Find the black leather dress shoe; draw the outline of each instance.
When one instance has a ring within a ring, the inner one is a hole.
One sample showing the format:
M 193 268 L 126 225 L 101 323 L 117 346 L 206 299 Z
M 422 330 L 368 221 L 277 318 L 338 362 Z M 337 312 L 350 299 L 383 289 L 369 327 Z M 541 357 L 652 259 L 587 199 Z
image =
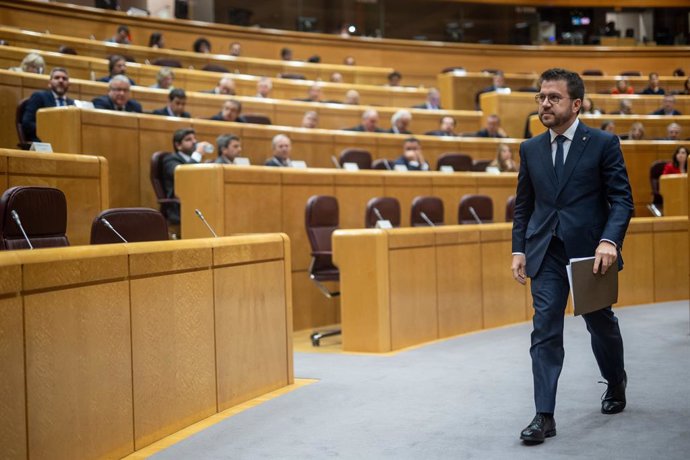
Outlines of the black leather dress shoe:
M 527 444 L 536 444 L 543 443 L 546 438 L 556 436 L 556 426 L 554 416 L 549 414 L 537 413 L 530 424 L 521 432 L 520 439 L 524 441 Z
M 627 374 L 624 373 L 624 377 L 623 380 L 616 384 L 610 384 L 609 382 L 607 389 L 602 398 L 602 403 L 601 412 L 604 414 L 616 414 L 622 412 L 626 405 L 626 397 L 625 392 L 627 384 Z

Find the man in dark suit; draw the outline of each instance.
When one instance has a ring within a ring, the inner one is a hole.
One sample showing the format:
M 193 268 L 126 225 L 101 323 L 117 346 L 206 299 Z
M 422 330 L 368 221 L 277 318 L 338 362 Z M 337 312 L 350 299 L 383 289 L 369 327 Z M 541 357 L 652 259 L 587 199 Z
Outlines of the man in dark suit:
M 235 159 L 241 155 L 242 149 L 240 137 L 230 134 L 222 134 L 217 139 L 218 156 L 214 161 L 214 163 L 221 164 L 234 164 Z
M 675 95 L 665 95 L 663 99 L 662 107 L 655 111 L 650 114 L 653 115 L 664 115 L 669 116 L 682 115 L 679 111 L 675 109 Z
M 241 114 L 242 109 L 242 105 L 240 101 L 234 99 L 230 99 L 225 101 L 219 113 L 215 115 L 210 118 L 212 120 L 221 121 L 225 121 L 241 123 L 247 122 Z
M 34 92 L 26 103 L 22 117 L 21 122 L 25 137 L 30 142 L 41 142 L 36 133 L 36 114 L 39 109 L 47 107 L 57 107 L 70 105 L 74 105 L 74 100 L 66 96 L 69 88 L 69 78 L 67 70 L 63 68 L 57 67 L 50 72 L 49 90 L 40 91 Z
M 195 164 L 200 163 L 203 154 L 208 146 L 212 146 L 209 150 L 213 150 L 212 145 L 207 142 L 197 142 L 195 135 L 195 130 L 191 128 L 184 128 L 176 131 L 173 135 L 173 141 L 174 153 L 164 156 L 162 163 L 161 180 L 163 188 L 167 198 L 171 198 L 175 197 L 174 181 L 174 171 L 177 166 L 185 164 Z M 168 208 L 166 217 L 171 223 L 176 224 L 180 222 L 180 208 L 178 204 L 172 203 Z
M 496 91 L 504 90 L 508 90 L 509 88 L 505 86 L 505 80 L 504 75 L 502 71 L 497 71 L 492 77 L 492 85 L 484 88 L 478 91 L 475 96 L 475 105 L 477 110 L 481 110 L 480 102 L 480 98 L 481 94 Z
M 438 89 L 432 87 L 428 90 L 427 99 L 423 104 L 414 105 L 413 108 L 425 109 L 430 110 L 441 110 L 440 101 L 440 93 Z
M 429 171 L 429 166 L 423 155 L 420 141 L 413 137 L 408 137 L 403 144 L 403 154 L 394 161 L 394 165 L 402 165 L 406 167 L 408 171 Z
M 165 107 L 154 110 L 152 114 L 158 115 L 190 118 L 190 114 L 185 111 L 186 101 L 186 94 L 184 90 L 179 88 L 175 88 L 170 91 L 168 96 L 169 102 Z
M 490 114 L 487 118 L 485 127 L 476 132 L 474 136 L 478 137 L 497 138 L 506 138 L 507 136 L 506 132 L 501 128 L 500 123 L 500 118 L 495 114 Z
M 287 135 L 279 134 L 272 139 L 272 148 L 273 156 L 264 162 L 264 166 L 279 167 L 291 167 L 291 141 Z
M 130 84 L 126 76 L 120 75 L 116 75 L 109 83 L 109 90 L 107 95 L 97 97 L 92 100 L 94 107 L 98 109 L 133 112 L 139 113 L 143 112 L 140 103 L 130 97 Z
M 439 136 L 443 137 L 446 136 L 458 136 L 454 130 L 456 126 L 456 121 L 453 117 L 449 116 L 443 116 L 440 121 L 439 129 L 431 131 L 425 133 L 426 135 Z
M 384 130 L 378 127 L 379 116 L 378 112 L 374 109 L 369 109 L 364 111 L 361 118 L 361 124 L 357 126 L 350 128 L 345 129 L 349 131 L 366 132 L 376 132 L 378 133 L 385 132 Z
M 109 75 L 101 78 L 96 81 L 109 83 L 114 76 L 118 75 L 122 75 L 126 77 L 132 86 L 136 85 L 134 81 L 126 75 L 127 66 L 125 57 L 118 55 L 113 55 L 109 57 L 109 61 L 108 65 L 109 69 Z
M 536 415 L 532 421 L 520 434 L 524 443 L 539 443 L 556 434 L 554 417 L 557 385 L 563 362 L 563 318 L 569 292 L 566 268 L 569 258 L 594 257 L 594 273 L 603 273 L 615 263 L 622 269 L 620 251 L 628 224 L 633 212 L 632 194 L 618 138 L 610 133 L 588 127 L 577 119 L 584 95 L 584 84 L 578 74 L 561 69 L 549 69 L 540 76 L 540 91 L 536 96 L 540 120 L 549 129 L 544 133 L 522 143 L 520 149 L 520 163 L 513 224 L 512 265 L 513 277 L 523 285 L 530 276 L 534 311 L 530 353 L 532 358 Z M 623 344 L 617 320 L 610 307 L 582 315 L 592 338 L 592 348 L 601 373 L 609 384 L 601 404 L 601 413 L 614 414 L 622 411 L 626 405 L 625 389 L 627 381 L 623 357 Z

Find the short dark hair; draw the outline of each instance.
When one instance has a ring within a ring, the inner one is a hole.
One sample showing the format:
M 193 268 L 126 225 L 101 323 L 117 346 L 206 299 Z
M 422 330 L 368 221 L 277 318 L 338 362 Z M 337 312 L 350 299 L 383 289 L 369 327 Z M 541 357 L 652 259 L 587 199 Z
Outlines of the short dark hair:
M 184 138 L 190 134 L 195 134 L 195 130 L 192 128 L 183 128 L 175 131 L 173 135 L 173 150 L 177 152 L 177 144 L 181 143 Z
M 184 89 L 179 88 L 175 88 L 170 90 L 169 95 L 168 97 L 169 101 L 173 101 L 175 98 L 182 99 L 186 99 L 186 93 Z
M 401 73 L 397 71 L 393 71 L 387 75 L 387 79 L 390 80 L 395 77 L 400 78 L 401 80 L 402 76 Z
M 406 143 L 411 142 L 413 142 L 421 145 L 421 144 L 420 140 L 412 136 L 413 137 L 409 137 L 404 140 L 403 145 Z
M 241 113 L 242 109 L 242 104 L 239 100 L 233 99 L 229 99 L 225 102 L 229 102 L 237 107 L 238 111 L 238 113 Z
M 292 55 L 292 50 L 289 48 L 285 47 L 281 49 L 280 54 L 281 58 L 291 57 Z
M 200 52 L 202 45 L 206 45 L 210 52 L 211 48 L 211 45 L 209 41 L 205 38 L 203 37 L 199 37 L 201 38 L 196 39 L 193 44 L 193 50 L 196 52 Z
M 126 63 L 126 59 L 124 56 L 115 54 L 109 57 L 108 67 L 109 69 L 109 73 L 112 74 L 113 69 L 116 63 L 120 61 L 125 61 Z
M 67 75 L 69 75 L 67 70 L 65 68 L 61 67 L 56 67 L 52 69 L 50 73 L 50 77 L 52 77 L 54 73 L 59 71 L 64 73 Z
M 541 87 L 542 83 L 546 81 L 556 81 L 561 80 L 567 82 L 568 94 L 571 99 L 583 99 L 585 94 L 585 89 L 583 81 L 579 75 L 575 72 L 560 68 L 551 68 L 542 73 L 539 80 L 539 87 Z
M 124 25 L 119 25 L 117 29 L 117 33 L 124 32 L 129 33 L 129 29 L 128 26 Z
M 218 152 L 218 156 L 222 156 L 222 149 L 227 147 L 232 141 L 240 141 L 240 138 L 238 136 L 231 134 L 225 134 L 218 136 L 216 141 Z

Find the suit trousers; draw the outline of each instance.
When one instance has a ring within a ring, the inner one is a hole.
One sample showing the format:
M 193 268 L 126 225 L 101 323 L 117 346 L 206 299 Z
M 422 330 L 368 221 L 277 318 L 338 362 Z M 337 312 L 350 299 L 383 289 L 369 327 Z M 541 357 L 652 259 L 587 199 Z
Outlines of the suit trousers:
M 551 240 L 541 267 L 531 281 L 531 291 L 533 299 L 534 312 L 530 351 L 534 384 L 534 398 L 537 412 L 554 413 L 558 379 L 562 369 L 564 357 L 563 336 L 564 313 L 569 293 L 569 286 L 566 269 L 568 262 L 563 242 L 554 236 Z M 591 336 L 591 346 L 602 376 L 610 383 L 619 383 L 624 377 L 623 343 L 617 319 L 610 307 L 583 315 L 587 328 Z

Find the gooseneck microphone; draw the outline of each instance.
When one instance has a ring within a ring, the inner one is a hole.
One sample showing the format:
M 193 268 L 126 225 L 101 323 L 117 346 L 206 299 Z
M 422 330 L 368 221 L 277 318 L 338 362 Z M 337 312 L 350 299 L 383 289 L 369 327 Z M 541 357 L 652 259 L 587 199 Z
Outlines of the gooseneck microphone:
M 420 212 L 420 215 L 422 218 L 429 226 L 434 227 L 436 226 L 428 217 L 424 212 Z
M 20 218 L 18 214 L 14 209 L 10 213 L 12 218 L 20 229 L 22 233 L 24 238 L 28 245 L 30 249 L 34 249 L 34 248 L 29 239 L 21 222 Z
M 475 210 L 472 206 L 469 206 L 468 210 L 474 219 L 477 224 L 483 224 L 482 220 L 479 217 Z
M 331 155 L 331 159 L 333 163 L 337 169 L 342 169 L 342 165 L 339 162 L 337 158 L 333 155 Z
M 206 220 L 202 213 L 199 209 L 195 209 L 196 214 L 206 226 L 215 238 L 218 238 L 218 236 L 211 226 L 210 225 Z
M 127 243 L 129 242 L 111 225 L 111 224 L 107 219 L 103 218 L 100 219 L 100 220 L 106 228 L 107 228 L 115 234 L 122 242 Z
M 373 209 L 373 211 L 378 220 L 383 221 L 381 220 L 385 220 L 381 213 L 380 212 L 375 206 Z
M 383 162 L 387 170 L 392 171 L 390 170 L 394 170 L 393 169 L 390 164 L 389 160 L 385 159 L 384 158 Z

